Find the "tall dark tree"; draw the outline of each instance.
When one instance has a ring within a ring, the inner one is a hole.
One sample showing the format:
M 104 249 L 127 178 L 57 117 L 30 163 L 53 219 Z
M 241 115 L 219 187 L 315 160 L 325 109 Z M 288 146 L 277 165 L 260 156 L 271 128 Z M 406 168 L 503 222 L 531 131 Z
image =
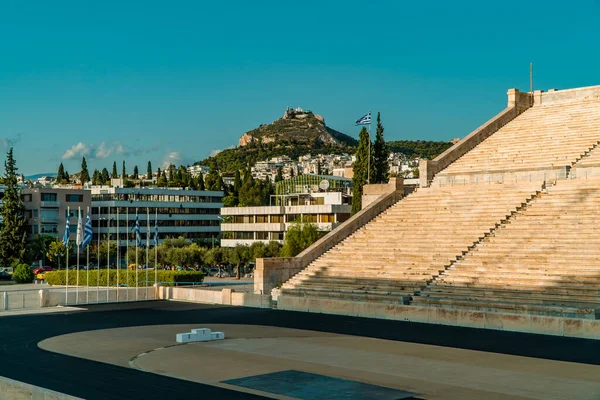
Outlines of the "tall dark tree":
M 234 196 L 238 197 L 239 195 L 239 191 L 242 185 L 240 170 L 236 170 L 234 180 L 234 185 L 233 190 Z
M 322 168 L 320 160 L 318 160 L 317 163 L 317 175 L 321 175 L 322 173 Z
M 383 135 L 384 129 L 381 123 L 380 114 L 378 111 L 377 120 L 376 137 L 374 142 L 373 161 L 371 177 L 371 183 L 387 183 L 389 176 L 389 165 L 388 160 L 390 153 L 389 148 L 384 139 Z
M 82 184 L 82 185 L 86 183 L 90 180 L 90 178 L 85 157 L 82 157 L 81 171 L 80 176 L 80 180 Z
M 133 178 L 137 180 L 139 175 L 139 172 L 138 167 L 139 166 L 135 165 L 133 171 Z
M 146 179 L 151 180 L 152 180 L 153 176 L 152 166 L 151 161 L 148 161 L 147 168 L 147 175 Z
M 107 169 L 105 168 L 103 168 L 101 174 L 101 180 L 103 185 L 109 183 L 110 179 L 110 176 Z
M 283 172 L 282 167 L 278 167 L 280 168 L 277 168 L 277 173 L 275 178 L 275 182 L 279 182 L 283 180 Z
M 69 171 L 65 171 L 63 182 L 64 181 L 65 183 L 69 183 L 70 181 L 70 176 L 68 172 Z
M 16 163 L 13 156 L 13 147 L 7 152 L 7 158 L 5 162 L 5 169 L 4 182 L 5 188 L 3 200 L 3 205 L 1 213 L 3 220 L 2 230 L 0 232 L 0 265 L 7 267 L 19 262 L 23 262 L 26 246 L 27 222 L 25 215 L 25 211 L 23 203 L 17 183 L 17 170 Z
M 121 177 L 124 179 L 127 178 L 126 169 L 125 160 L 123 160 L 122 165 L 122 173 Z
M 367 183 L 369 157 L 370 159 L 369 145 L 370 137 L 364 125 L 359 134 L 359 143 L 356 155 L 356 160 L 353 165 L 352 192 L 353 190 L 352 209 L 352 214 L 354 214 L 361 210 L 362 206 L 362 201 L 363 185 Z
M 162 174 L 161 169 L 159 166 L 157 169 L 157 179 L 160 178 Z
M 115 179 L 118 178 L 118 174 L 117 170 L 116 161 L 114 161 L 113 164 L 111 176 L 111 178 Z
M 200 172 L 197 179 L 198 182 L 197 187 L 198 185 L 198 190 L 202 190 L 201 191 L 205 190 L 205 184 L 204 177 L 202 173 L 203 172 Z
M 102 177 L 100 173 L 101 172 L 96 169 L 95 169 L 92 176 L 92 184 L 95 185 L 101 185 L 102 183 Z
M 57 183 L 59 183 L 59 184 L 63 182 L 65 174 L 63 163 L 61 162 L 58 168 L 57 179 Z

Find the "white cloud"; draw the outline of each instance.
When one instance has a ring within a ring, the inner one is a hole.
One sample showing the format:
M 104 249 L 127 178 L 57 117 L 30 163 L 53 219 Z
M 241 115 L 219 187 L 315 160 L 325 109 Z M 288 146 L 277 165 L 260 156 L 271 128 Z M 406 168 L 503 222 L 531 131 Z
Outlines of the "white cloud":
M 209 155 L 211 157 L 213 157 L 215 156 L 224 150 L 216 149 L 212 149 Z
M 73 158 L 86 156 L 90 151 L 90 146 L 87 145 L 82 142 L 80 142 L 65 151 L 61 158 L 64 160 L 74 159 Z
M 5 151 L 12 147 L 14 147 L 17 143 L 21 141 L 22 137 L 23 136 L 19 133 L 13 137 L 9 138 L 6 137 L 0 138 L 0 143 L 2 147 Z

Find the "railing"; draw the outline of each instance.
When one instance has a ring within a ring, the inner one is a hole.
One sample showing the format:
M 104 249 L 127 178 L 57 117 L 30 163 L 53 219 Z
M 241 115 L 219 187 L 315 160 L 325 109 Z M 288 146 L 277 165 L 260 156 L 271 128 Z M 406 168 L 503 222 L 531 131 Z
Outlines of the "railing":
M 40 207 L 60 207 L 60 201 L 41 201 L 40 203 Z

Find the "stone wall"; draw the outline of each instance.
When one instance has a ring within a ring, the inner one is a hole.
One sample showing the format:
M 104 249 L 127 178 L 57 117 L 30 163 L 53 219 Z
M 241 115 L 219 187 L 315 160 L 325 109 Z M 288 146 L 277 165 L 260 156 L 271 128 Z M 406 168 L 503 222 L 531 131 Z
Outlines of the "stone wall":
M 257 259 L 254 275 L 254 293 L 259 294 L 270 294 L 271 290 L 276 288 L 299 272 L 316 259 L 372 220 L 378 215 L 401 199 L 403 195 L 402 178 L 396 179 L 392 178 L 387 186 L 387 192 L 381 195 L 357 213 L 295 257 L 285 258 L 269 258 Z M 375 191 L 384 191 L 381 187 L 374 190 Z
M 433 160 L 422 160 L 419 165 L 419 178 L 421 187 L 428 187 L 436 174 L 447 167 L 490 136 L 531 106 L 531 97 L 529 94 L 520 92 L 516 89 L 509 89 L 508 93 L 508 104 L 507 108 L 471 133 Z
M 0 376 L 0 400 L 80 400 L 79 398 L 50 390 L 22 382 L 6 378 Z
M 166 300 L 187 301 L 200 303 L 226 305 L 251 307 L 260 308 L 271 308 L 271 296 L 251 293 L 240 292 L 236 292 L 234 288 L 224 288 L 221 290 L 214 290 L 190 287 L 160 287 L 159 292 L 159 298 Z
M 573 337 L 600 340 L 600 320 L 564 318 L 523 314 L 515 314 L 459 309 L 448 309 L 436 307 L 421 307 L 409 305 L 379 303 L 375 302 L 363 302 L 288 296 L 280 296 L 277 307 L 281 310 L 300 311 L 395 320 L 414 322 L 498 330 Z

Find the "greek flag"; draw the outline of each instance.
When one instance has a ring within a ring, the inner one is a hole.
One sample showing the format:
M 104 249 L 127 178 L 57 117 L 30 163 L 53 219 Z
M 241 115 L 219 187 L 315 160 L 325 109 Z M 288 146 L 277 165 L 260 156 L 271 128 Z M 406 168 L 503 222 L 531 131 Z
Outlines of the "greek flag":
M 369 112 L 369 113 L 362 117 L 357 120 L 356 121 L 356 125 L 367 125 L 371 124 L 371 112 Z
M 141 239 L 139 222 L 137 210 L 136 211 L 136 217 L 135 228 L 136 242 L 137 246 L 141 246 Z
M 84 235 L 83 240 L 81 244 L 82 249 L 83 248 L 87 247 L 92 240 L 93 235 L 91 219 L 89 210 L 88 209 L 84 230 Z
M 67 211 L 66 224 L 65 229 L 63 237 L 63 244 L 67 249 L 69 245 L 70 228 L 70 224 L 69 222 L 70 218 L 70 214 L 69 210 Z
M 78 210 L 77 232 L 76 237 L 76 245 L 80 247 L 83 241 L 83 232 L 82 225 L 81 210 Z
M 158 246 L 159 239 L 158 236 L 158 220 L 155 220 L 154 238 L 154 245 L 157 246 Z

